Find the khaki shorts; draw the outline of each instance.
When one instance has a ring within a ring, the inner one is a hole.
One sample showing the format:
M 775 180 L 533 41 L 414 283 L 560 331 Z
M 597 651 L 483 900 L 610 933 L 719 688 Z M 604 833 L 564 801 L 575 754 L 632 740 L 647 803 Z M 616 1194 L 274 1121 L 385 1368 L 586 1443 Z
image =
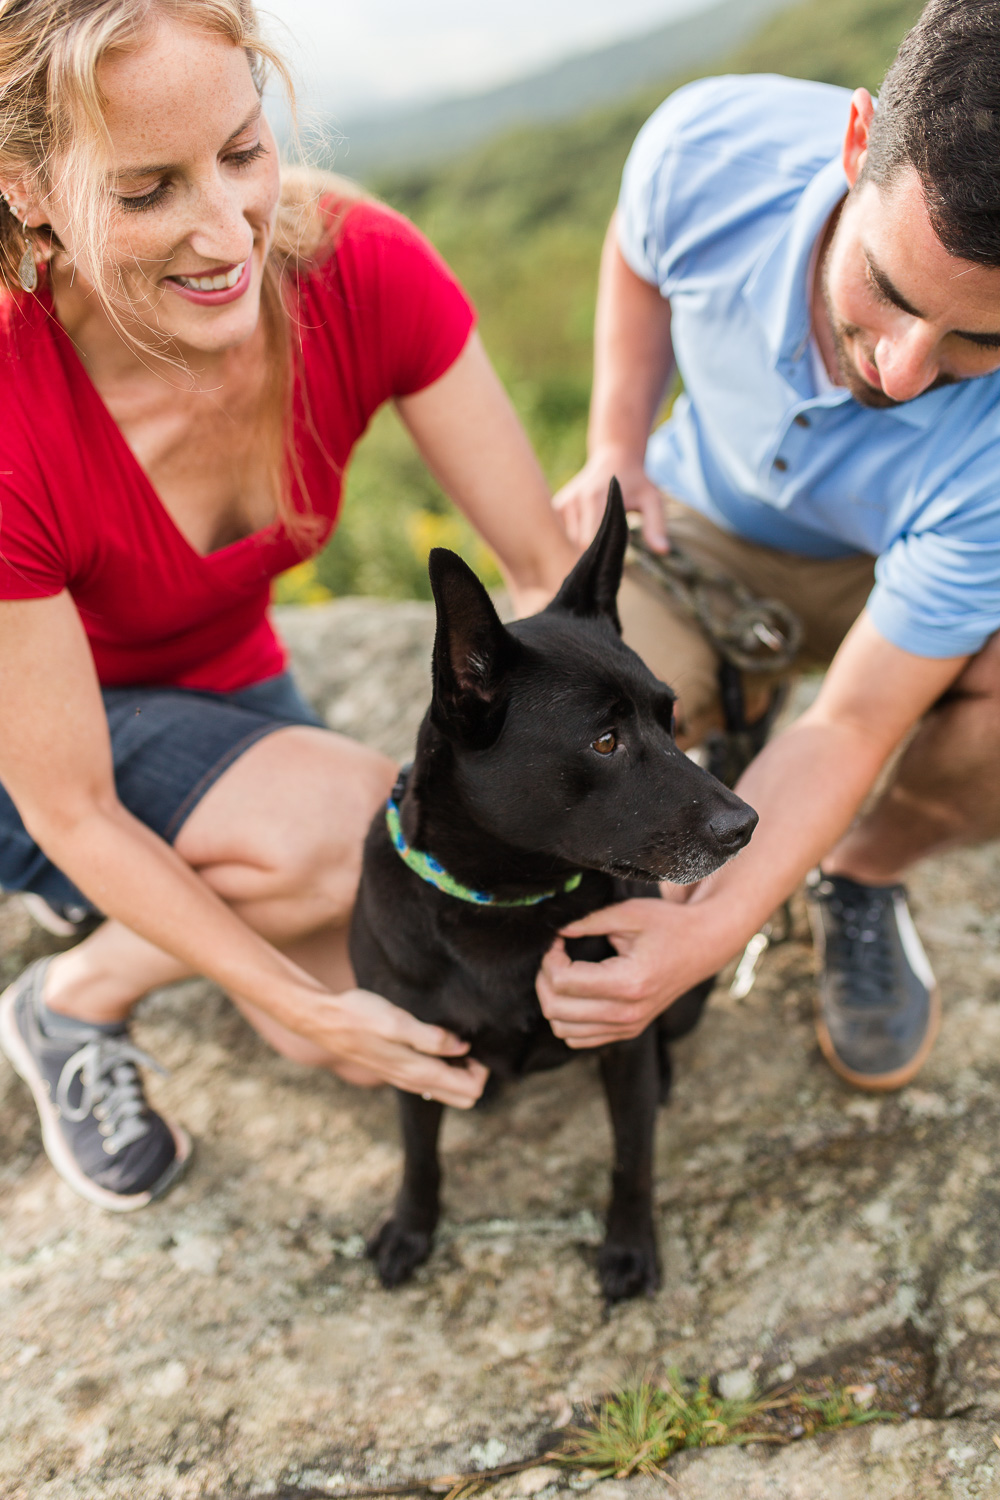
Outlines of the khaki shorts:
M 836 560 L 819 560 L 761 546 L 722 530 L 697 512 L 671 499 L 666 499 L 667 531 L 680 549 L 699 562 L 738 581 L 760 597 L 780 600 L 797 614 L 803 625 L 803 646 L 789 673 L 827 666 L 863 608 L 873 587 L 875 558 L 860 553 Z M 628 565 L 618 599 L 625 640 L 679 696 L 679 721 L 688 738 L 696 738 L 720 721 L 718 670 L 720 658 L 697 623 L 684 615 L 665 593 L 639 569 Z M 744 690 L 751 719 L 768 689 L 781 679 L 771 674 L 744 674 Z

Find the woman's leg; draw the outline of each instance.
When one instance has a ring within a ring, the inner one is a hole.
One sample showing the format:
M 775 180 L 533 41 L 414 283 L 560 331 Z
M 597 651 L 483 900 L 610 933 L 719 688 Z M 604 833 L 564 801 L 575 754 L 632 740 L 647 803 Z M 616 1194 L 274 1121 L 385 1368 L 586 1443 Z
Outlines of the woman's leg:
M 358 880 L 363 840 L 374 813 L 384 804 L 395 775 L 395 765 L 382 755 L 332 732 L 299 726 L 280 729 L 255 742 L 207 792 L 184 823 L 174 843 L 177 851 L 248 924 L 336 991 L 353 983 L 347 952 L 347 930 Z M 75 948 L 52 960 L 44 999 L 52 1010 L 94 1022 L 122 1019 L 145 991 L 190 976 L 179 962 L 112 919 Z M 326 1055 L 236 995 L 232 997 L 265 1038 L 285 1055 L 314 1064 L 326 1063 Z

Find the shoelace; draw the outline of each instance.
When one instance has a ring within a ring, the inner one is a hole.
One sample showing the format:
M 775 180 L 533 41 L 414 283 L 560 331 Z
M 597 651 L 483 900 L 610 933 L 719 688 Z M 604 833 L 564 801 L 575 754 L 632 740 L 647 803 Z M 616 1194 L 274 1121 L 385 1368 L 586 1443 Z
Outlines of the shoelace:
M 67 1060 L 61 1072 L 56 1093 L 56 1103 L 62 1117 L 73 1124 L 82 1121 L 92 1110 L 104 1138 L 104 1151 L 110 1155 L 116 1154 L 126 1146 L 143 1138 L 150 1129 L 149 1120 L 142 1118 L 146 1109 L 136 1065 L 148 1067 L 165 1077 L 167 1070 L 129 1041 L 118 1037 L 101 1037 L 88 1043 Z M 70 1104 L 69 1093 L 77 1074 L 81 1080 L 81 1100 L 75 1107 Z
M 874 892 L 862 905 L 835 895 L 827 899 L 827 909 L 840 920 L 827 935 L 828 954 L 834 965 L 850 976 L 850 992 L 846 999 L 868 1005 L 883 1004 L 892 987 L 895 969 L 895 954 L 890 938 L 887 910 L 892 904 L 892 893 Z

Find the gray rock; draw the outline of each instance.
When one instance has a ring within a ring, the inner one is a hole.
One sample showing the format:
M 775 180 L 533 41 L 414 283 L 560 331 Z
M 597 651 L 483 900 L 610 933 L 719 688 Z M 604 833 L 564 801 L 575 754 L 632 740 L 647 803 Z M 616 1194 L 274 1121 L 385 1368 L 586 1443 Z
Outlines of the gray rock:
M 287 606 L 275 610 L 277 624 L 292 653 L 300 684 L 332 729 L 370 744 L 399 760 L 409 759 L 430 692 L 430 659 L 434 633 L 435 614 L 433 604 L 415 601 L 391 604 L 358 598 L 345 598 L 329 603 L 299 608 Z
M 756 1393 L 756 1383 L 752 1369 L 746 1368 L 725 1372 L 719 1375 L 717 1381 L 719 1393 L 725 1399 L 738 1402 L 751 1400 Z
M 900 1500 L 904 1497 L 952 1497 L 973 1500 L 992 1500 L 1000 1491 L 1000 1454 L 984 1428 L 968 1422 L 913 1421 L 900 1427 L 874 1426 L 833 1434 L 765 1454 L 760 1447 L 716 1449 L 706 1454 L 685 1454 L 670 1463 L 670 1479 L 640 1478 L 627 1484 L 627 1500 L 705 1500 Z M 590 1492 L 601 1496 L 607 1485 Z
M 994 1163 L 1000 1124 L 1000 974 L 997 903 L 1000 852 L 992 846 L 933 861 L 912 880 L 915 906 L 944 990 L 946 1023 L 933 1057 L 914 1087 L 881 1100 L 853 1094 L 822 1064 L 811 1031 L 812 957 L 798 905 L 793 940 L 765 956 L 756 988 L 739 1004 L 719 985 L 702 1027 L 677 1048 L 677 1090 L 658 1127 L 658 1203 L 664 1282 L 656 1298 L 602 1313 L 592 1263 L 609 1168 L 606 1120 L 592 1058 L 507 1092 L 490 1112 L 449 1116 L 444 1133 L 446 1223 L 431 1261 L 404 1290 L 383 1293 L 358 1248 L 389 1207 L 400 1162 L 392 1097 L 312 1074 L 271 1054 L 212 986 L 193 982 L 149 996 L 139 1008 L 135 1038 L 173 1070 L 149 1091 L 199 1137 L 192 1172 L 166 1201 L 123 1221 L 80 1203 L 48 1168 L 25 1088 L 0 1060 L 0 1494 L 7 1500 L 186 1500 L 201 1497 L 294 1496 L 480 1468 L 488 1455 L 544 1460 L 553 1423 L 637 1369 L 752 1373 L 758 1387 L 823 1372 L 913 1401 L 917 1420 L 860 1427 L 782 1448 L 724 1448 L 677 1456 L 663 1478 L 604 1482 L 591 1491 L 612 1500 L 682 1494 L 689 1500 L 803 1500 L 1000 1495 L 1000 1192 Z M 427 701 L 431 607 L 349 601 L 281 615 L 303 680 L 331 724 L 405 757 Z M 52 945 L 12 898 L 0 901 L 0 964 L 5 978 Z M 497 1495 L 520 1494 L 514 1478 Z

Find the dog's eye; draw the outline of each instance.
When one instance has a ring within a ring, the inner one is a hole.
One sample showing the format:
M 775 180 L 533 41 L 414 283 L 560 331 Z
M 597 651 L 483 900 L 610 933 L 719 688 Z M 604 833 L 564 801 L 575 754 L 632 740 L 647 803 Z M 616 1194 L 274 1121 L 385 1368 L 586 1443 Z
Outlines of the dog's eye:
M 609 755 L 616 749 L 617 743 L 617 739 L 614 733 L 609 731 L 602 735 L 592 742 L 592 748 L 600 754 L 605 755 Z

